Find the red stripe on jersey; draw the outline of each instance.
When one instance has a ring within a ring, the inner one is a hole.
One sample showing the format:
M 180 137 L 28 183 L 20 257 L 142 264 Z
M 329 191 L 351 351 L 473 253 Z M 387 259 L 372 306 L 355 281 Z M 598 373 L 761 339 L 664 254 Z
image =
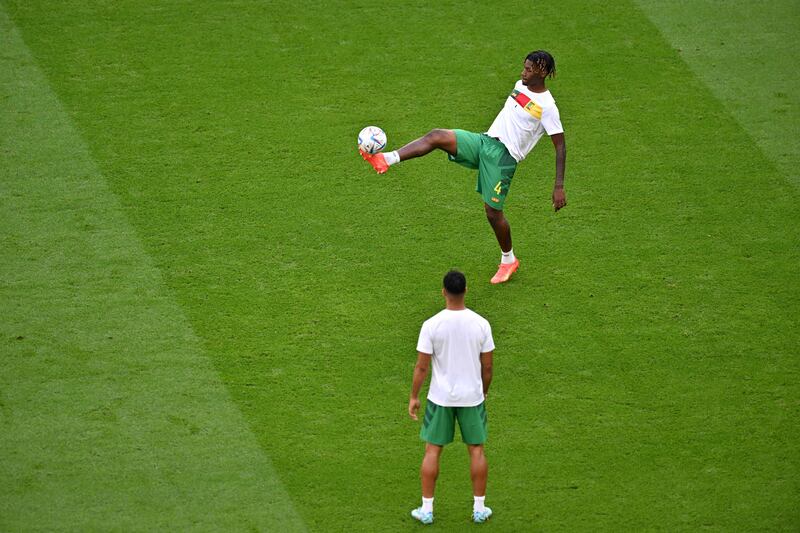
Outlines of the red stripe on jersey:
M 514 90 L 511 96 L 518 104 L 524 108 L 531 100 L 528 96 L 521 92 Z

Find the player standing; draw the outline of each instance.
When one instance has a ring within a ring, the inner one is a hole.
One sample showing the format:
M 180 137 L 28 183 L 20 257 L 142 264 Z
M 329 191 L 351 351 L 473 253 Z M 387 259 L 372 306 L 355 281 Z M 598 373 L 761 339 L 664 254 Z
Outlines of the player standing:
M 445 150 L 450 160 L 472 169 L 478 169 L 477 192 L 482 194 L 486 215 L 501 248 L 501 263 L 490 283 L 496 284 L 506 282 L 520 265 L 513 252 L 510 226 L 503 212 L 503 208 L 517 164 L 525 158 L 545 132 L 549 135 L 555 147 L 556 173 L 552 197 L 553 207 L 557 211 L 566 205 L 564 182 L 566 151 L 563 129 L 555 101 L 545 85 L 546 78 L 555 76 L 555 61 L 547 51 L 539 50 L 527 55 L 521 75 L 505 104 L 486 133 L 481 134 L 460 130 L 434 129 L 424 136 L 391 153 L 361 154 L 379 174 L 385 173 L 392 164 L 428 154 L 435 149 Z
M 439 459 L 444 446 L 453 441 L 456 419 L 459 426 L 463 441 L 467 446 L 471 463 L 470 470 L 474 497 L 473 522 L 485 522 L 492 514 L 491 509 L 485 506 L 488 465 L 484 452 L 484 443 L 487 437 L 487 416 L 484 402 L 491 383 L 494 345 L 490 325 L 487 320 L 465 307 L 466 279 L 460 271 L 450 271 L 444 276 L 442 293 L 447 307 L 423 323 L 417 344 L 418 358 L 414 371 L 408 407 L 409 414 L 415 421 L 420 407 L 419 393 L 432 363 L 433 368 L 423 425 L 419 435 L 426 443 L 425 452 L 420 471 L 422 490 L 422 506 L 413 510 L 410 514 L 422 523 L 429 524 L 433 522 L 433 502 L 435 485 L 439 470 Z

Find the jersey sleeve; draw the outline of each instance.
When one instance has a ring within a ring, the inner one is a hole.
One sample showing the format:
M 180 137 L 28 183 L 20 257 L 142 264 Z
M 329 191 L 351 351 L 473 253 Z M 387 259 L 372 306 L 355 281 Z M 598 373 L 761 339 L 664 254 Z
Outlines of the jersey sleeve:
M 433 343 L 430 332 L 430 326 L 427 321 L 422 324 L 419 336 L 417 346 L 417 351 L 428 354 L 433 354 Z
M 482 345 L 480 351 L 482 353 L 486 353 L 494 350 L 495 348 L 490 324 L 486 320 L 484 331 L 484 337 Z
M 541 123 L 548 135 L 550 136 L 564 132 L 560 119 L 560 115 L 557 107 L 555 105 L 546 107 L 543 111 L 541 119 Z

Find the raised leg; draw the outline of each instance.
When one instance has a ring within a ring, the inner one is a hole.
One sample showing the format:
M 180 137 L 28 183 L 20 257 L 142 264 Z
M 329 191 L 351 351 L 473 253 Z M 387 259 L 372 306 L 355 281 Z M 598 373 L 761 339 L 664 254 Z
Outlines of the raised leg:
M 405 145 L 397 151 L 401 161 L 423 156 L 436 149 L 440 149 L 451 155 L 455 156 L 457 152 L 457 144 L 455 132 L 453 130 L 441 129 L 434 129 L 422 137 Z

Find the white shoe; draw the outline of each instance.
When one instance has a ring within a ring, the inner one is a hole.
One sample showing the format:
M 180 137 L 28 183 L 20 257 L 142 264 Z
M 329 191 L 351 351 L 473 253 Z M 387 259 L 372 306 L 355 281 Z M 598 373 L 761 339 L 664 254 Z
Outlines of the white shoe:
M 474 511 L 472 516 L 473 522 L 478 523 L 482 523 L 487 521 L 492 515 L 492 509 L 486 506 L 484 511 Z
M 431 524 L 433 521 L 433 512 L 422 512 L 422 506 L 411 511 L 411 516 L 423 524 Z

